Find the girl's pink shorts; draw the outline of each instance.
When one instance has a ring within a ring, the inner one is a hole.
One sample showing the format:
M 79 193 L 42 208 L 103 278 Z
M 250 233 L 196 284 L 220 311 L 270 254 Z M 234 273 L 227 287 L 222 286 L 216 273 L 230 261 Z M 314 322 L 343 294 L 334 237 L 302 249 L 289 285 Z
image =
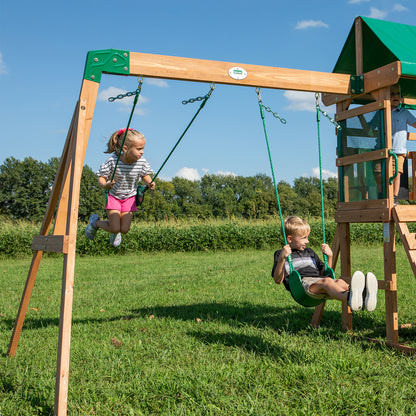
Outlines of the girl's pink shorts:
M 121 200 L 109 194 L 108 197 L 108 201 L 106 207 L 107 210 L 116 210 L 122 212 L 132 212 L 137 211 L 136 201 L 136 197 L 134 196 L 131 197 L 126 199 Z

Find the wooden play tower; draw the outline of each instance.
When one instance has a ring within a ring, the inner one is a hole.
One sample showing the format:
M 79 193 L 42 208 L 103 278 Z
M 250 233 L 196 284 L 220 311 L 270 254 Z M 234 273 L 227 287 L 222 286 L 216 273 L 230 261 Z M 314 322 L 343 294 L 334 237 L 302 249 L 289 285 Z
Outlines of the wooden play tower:
M 389 92 L 390 86 L 399 82 L 408 103 L 416 104 L 416 70 L 394 51 L 395 45 L 383 43 L 383 32 L 406 31 L 406 39 L 412 34 L 412 50 L 416 50 L 416 28 L 364 18 L 357 17 L 333 73 L 317 72 L 147 54 L 110 49 L 88 52 L 79 99 L 76 105 L 39 236 L 34 237 L 32 248 L 34 252 L 8 351 L 10 357 L 15 354 L 43 252 L 48 251 L 64 253 L 55 397 L 55 415 L 65 415 L 67 411 L 72 309 L 79 197 L 81 176 L 99 85 L 103 74 L 136 76 L 275 89 L 320 92 L 326 105 L 336 104 L 336 120 L 343 125 L 344 134 L 338 137 L 339 204 L 336 214 L 337 230 L 333 246 L 336 256 L 340 255 L 342 277 L 351 275 L 349 228 L 351 223 L 376 222 L 384 224 L 384 280 L 379 280 L 379 288 L 385 291 L 386 319 L 386 341 L 389 345 L 406 350 L 398 341 L 398 328 L 395 255 L 395 223 L 401 236 L 416 277 L 416 236 L 408 233 L 407 222 L 416 220 L 416 206 L 393 206 L 392 186 L 388 182 L 393 173 L 391 149 L 391 130 Z M 343 328 L 352 329 L 352 316 L 347 306 L 343 304 Z M 315 309 L 313 324 L 318 326 L 324 306 Z M 375 160 L 381 167 L 381 180 L 377 182 L 373 167 Z M 378 124 L 370 129 L 366 127 L 371 118 L 378 117 Z M 408 198 L 415 199 L 412 193 Z

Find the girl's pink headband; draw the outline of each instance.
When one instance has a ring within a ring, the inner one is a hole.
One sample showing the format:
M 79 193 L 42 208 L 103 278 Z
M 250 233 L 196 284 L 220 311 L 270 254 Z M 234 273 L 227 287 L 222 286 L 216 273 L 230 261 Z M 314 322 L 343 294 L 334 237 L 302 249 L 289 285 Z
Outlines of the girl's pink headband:
M 124 133 L 125 133 L 126 129 L 127 128 L 122 128 L 124 129 L 120 129 L 117 134 L 119 136 Z M 129 128 L 129 130 L 134 130 L 131 128 Z

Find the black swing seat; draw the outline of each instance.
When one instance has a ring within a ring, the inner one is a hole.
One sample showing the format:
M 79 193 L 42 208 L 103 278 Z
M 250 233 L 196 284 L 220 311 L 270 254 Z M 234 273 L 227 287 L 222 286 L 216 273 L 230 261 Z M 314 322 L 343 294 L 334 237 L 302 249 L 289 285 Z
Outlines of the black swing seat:
M 310 297 L 305 291 L 302 285 L 302 280 L 300 274 L 294 269 L 290 274 L 288 279 L 289 283 L 290 292 L 294 300 L 301 305 L 307 307 L 313 307 L 317 306 L 325 301 L 325 299 L 318 299 Z M 335 274 L 332 268 L 328 268 L 325 269 L 322 277 L 330 277 L 335 280 Z

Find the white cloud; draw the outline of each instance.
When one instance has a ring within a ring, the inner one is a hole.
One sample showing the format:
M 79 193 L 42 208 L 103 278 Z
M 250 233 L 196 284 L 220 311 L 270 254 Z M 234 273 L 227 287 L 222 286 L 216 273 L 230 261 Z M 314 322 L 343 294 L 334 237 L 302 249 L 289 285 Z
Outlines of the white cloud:
M 325 169 L 322 169 L 322 177 L 325 181 L 326 180 L 329 178 L 336 178 L 338 174 Z M 316 167 L 312 169 L 312 176 L 315 177 L 320 178 L 320 171 L 319 167 Z M 307 176 L 306 174 L 305 176 Z
M 406 7 L 400 4 L 395 4 L 393 8 L 393 11 L 402 12 L 410 10 Z
M 295 91 L 285 91 L 283 96 L 290 102 L 286 108 L 286 109 L 300 111 L 309 111 L 311 112 L 316 111 L 316 104 L 315 97 L 314 93 L 309 92 Z
M 378 19 L 384 19 L 387 15 L 388 13 L 386 12 L 373 7 L 371 7 L 370 10 L 370 15 L 367 17 Z
M 216 174 L 214 175 L 223 176 L 235 176 L 233 177 L 237 176 L 236 174 L 230 171 L 218 171 L 214 173 Z
M 349 4 L 358 4 L 364 2 L 368 2 L 371 0 L 349 0 L 348 3 Z
M 183 178 L 194 181 L 199 180 L 201 177 L 197 169 L 195 168 L 184 167 L 177 171 L 177 172 L 174 176 L 178 177 Z
M 177 177 L 184 178 L 190 180 L 196 181 L 201 179 L 201 176 L 197 168 L 182 167 L 184 168 L 179 169 L 174 176 Z M 229 171 L 216 171 L 213 175 L 226 176 L 239 176 L 233 172 Z M 202 176 L 210 174 L 209 169 L 203 168 L 200 170 L 203 172 Z
M 145 82 L 149 84 L 149 85 L 153 85 L 159 87 L 164 88 L 168 87 L 168 83 L 164 80 L 162 79 L 150 78 L 146 78 Z
M 312 28 L 319 28 L 323 27 L 324 28 L 328 28 L 329 26 L 325 23 L 319 20 L 320 21 L 314 20 L 304 20 L 298 22 L 295 27 L 296 30 L 302 30 Z
M 3 60 L 2 54 L 0 51 L 0 74 L 6 74 L 7 72 L 6 66 Z

